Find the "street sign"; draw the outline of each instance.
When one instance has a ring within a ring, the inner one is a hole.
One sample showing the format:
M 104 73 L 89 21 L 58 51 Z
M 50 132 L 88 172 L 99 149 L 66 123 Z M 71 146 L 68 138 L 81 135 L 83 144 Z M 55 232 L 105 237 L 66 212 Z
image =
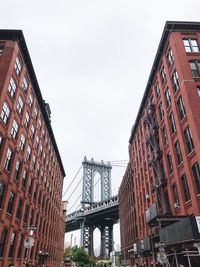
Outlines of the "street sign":
M 166 247 L 166 243 L 164 242 L 157 242 L 159 243 L 155 243 L 154 246 L 156 248 Z
M 30 249 L 33 245 L 34 247 L 34 241 L 35 241 L 33 237 L 31 236 L 30 236 L 26 238 L 24 242 L 24 245 L 26 249 Z
M 35 226 L 29 226 L 28 225 L 27 230 L 31 230 L 36 231 L 37 229 L 37 227 Z

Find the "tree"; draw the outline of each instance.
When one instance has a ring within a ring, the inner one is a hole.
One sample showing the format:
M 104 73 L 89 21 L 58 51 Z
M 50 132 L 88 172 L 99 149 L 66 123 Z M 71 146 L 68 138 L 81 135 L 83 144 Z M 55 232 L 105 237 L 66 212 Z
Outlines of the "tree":
M 90 265 L 91 261 L 91 260 L 88 254 L 85 250 L 84 247 L 77 247 L 77 246 L 72 248 L 72 261 L 76 262 L 80 265 L 78 266 L 85 266 Z
M 72 253 L 71 247 L 66 247 L 64 250 L 64 261 L 67 262 L 71 261 L 71 251 Z

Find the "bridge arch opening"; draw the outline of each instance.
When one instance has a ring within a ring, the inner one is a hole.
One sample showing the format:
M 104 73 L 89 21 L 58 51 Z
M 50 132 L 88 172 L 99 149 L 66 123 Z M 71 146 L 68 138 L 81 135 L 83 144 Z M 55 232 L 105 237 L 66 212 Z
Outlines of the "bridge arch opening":
M 93 238 L 94 242 L 93 243 L 93 248 L 94 254 L 97 258 L 100 254 L 100 252 L 101 238 L 100 231 L 98 227 L 96 227 L 93 233 Z
M 94 190 L 93 194 L 94 202 L 98 202 L 101 201 L 101 176 L 99 172 L 97 171 L 96 170 L 94 177 Z

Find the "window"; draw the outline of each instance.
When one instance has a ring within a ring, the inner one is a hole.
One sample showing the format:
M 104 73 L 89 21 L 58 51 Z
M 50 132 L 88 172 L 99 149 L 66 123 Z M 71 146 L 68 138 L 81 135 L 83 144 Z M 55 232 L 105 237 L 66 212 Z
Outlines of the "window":
M 164 117 L 164 111 L 162 105 L 162 101 L 159 105 L 159 109 L 160 119 L 162 120 Z
M 34 199 L 35 200 L 36 200 L 38 191 L 38 187 L 40 186 L 36 185 L 34 192 L 34 197 L 33 195 Z
M 198 77 L 200 77 L 200 61 L 190 61 L 190 69 L 191 67 L 192 76 L 193 78 Z
M 43 182 L 44 174 L 43 168 L 41 171 L 41 182 Z
M 175 93 L 179 88 L 180 86 L 179 82 L 178 75 L 177 71 L 175 71 L 172 76 L 172 81 L 173 83 Z
M 22 86 L 22 90 L 26 93 L 26 92 L 28 88 L 28 82 L 26 77 L 23 78 Z
M 181 121 L 184 117 L 185 117 L 186 113 L 183 101 L 182 97 L 180 96 L 177 102 L 178 106 L 179 113 Z
M 3 141 L 3 138 L 0 134 L 0 149 L 2 144 Z
M 20 164 L 20 162 L 21 161 L 17 160 L 15 165 L 14 178 L 14 179 L 19 180 Z
M 167 109 L 171 104 L 171 98 L 169 89 L 167 88 L 165 92 L 165 97 Z
M 22 67 L 21 68 L 21 64 L 18 57 L 17 56 L 15 63 L 14 68 L 17 75 L 19 75 Z
M 29 194 L 32 195 L 33 187 L 33 180 L 30 176 L 29 189 Z
M 163 66 L 160 72 L 162 81 L 163 83 L 166 82 L 166 72 L 164 66 Z
M 31 212 L 30 221 L 30 225 L 33 225 L 34 214 L 34 210 L 32 208 Z
M 40 145 L 40 150 L 39 155 L 42 159 L 42 155 L 43 149 L 42 145 Z
M 165 146 L 166 145 L 168 144 L 168 140 L 166 128 L 164 125 L 162 132 L 163 130 L 163 137 Z
M 23 110 L 24 104 L 24 103 L 22 99 L 20 95 L 17 103 L 17 110 L 20 115 L 21 115 Z
M 16 213 L 16 217 L 19 221 L 21 218 L 22 210 L 23 202 L 22 198 L 19 198 L 17 211 Z
M 44 139 L 45 133 L 45 129 L 42 129 L 42 139 Z
M 30 93 L 28 103 L 29 107 L 32 107 L 33 101 L 32 93 L 31 95 Z
M 35 169 L 36 162 L 36 158 L 34 154 L 32 160 L 32 169 Z
M 38 204 L 41 204 L 41 200 L 42 196 L 41 190 L 38 195 L 39 195 L 38 198 Z
M 184 134 L 187 150 L 187 152 L 190 153 L 194 148 L 194 146 L 190 130 L 189 126 L 184 130 Z
M 41 129 L 41 125 L 42 125 L 40 118 L 38 121 L 38 129 L 40 130 Z
M 22 180 L 22 185 L 25 189 L 26 188 L 28 176 L 28 174 L 26 170 L 23 171 Z
M 160 88 L 158 82 L 155 87 L 156 92 L 156 96 L 159 97 L 160 95 Z
M 167 154 L 167 161 L 170 175 L 173 171 L 173 168 L 172 159 L 170 154 Z
M 170 125 L 172 134 L 174 134 L 176 130 L 176 127 L 173 113 L 170 113 L 169 117 L 170 121 Z
M 18 243 L 19 245 L 17 254 L 17 258 L 19 259 L 21 255 L 23 244 L 24 242 L 23 237 L 24 236 L 20 235 Z
M 37 118 L 38 114 L 38 109 L 35 105 L 34 111 L 34 115 L 33 115 L 35 119 Z
M 197 86 L 197 91 L 199 97 L 200 95 L 200 86 Z
M 30 160 L 31 152 L 31 147 L 29 146 L 27 147 L 26 160 Z
M 14 192 L 10 192 L 9 200 L 8 203 L 7 212 L 10 214 L 12 214 L 13 206 L 14 206 L 15 194 Z
M 11 148 L 8 148 L 5 160 L 4 164 L 4 168 L 8 171 L 10 170 L 12 157 L 13 152 L 12 152 Z
M 35 144 L 36 150 L 38 148 L 39 144 L 39 139 L 37 135 L 36 137 Z
M 29 206 L 27 203 L 25 210 L 24 217 L 23 221 L 25 222 L 23 223 L 27 223 L 29 210 Z
M 4 198 L 5 192 L 5 185 L 1 180 L 0 182 L 0 209 L 2 209 L 3 205 Z
M 8 91 L 11 97 L 13 98 L 15 94 L 16 90 L 16 85 L 15 81 L 13 77 L 11 77 L 8 88 Z
M 14 140 L 15 139 L 17 138 L 18 129 L 19 127 L 17 122 L 14 118 L 13 122 L 10 134 Z
M 178 164 L 179 164 L 183 161 L 182 156 L 181 150 L 180 146 L 179 141 L 176 141 L 175 146 L 176 157 L 177 159 Z
M 8 258 L 12 258 L 13 257 L 13 253 L 15 245 L 16 237 L 16 233 L 13 232 L 10 239 L 10 247 L 9 251 Z
M 33 139 L 34 138 L 35 128 L 33 124 L 32 123 L 30 134 L 31 139 Z
M 8 104 L 5 102 L 4 102 L 1 114 L 1 118 L 5 125 L 6 124 L 7 124 L 9 118 L 10 112 L 10 110 Z
M 180 204 L 178 194 L 176 183 L 175 182 L 172 186 L 173 192 L 174 202 L 179 208 Z
M 183 41 L 186 52 L 199 52 L 199 47 L 196 39 L 184 39 Z
M 191 199 L 189 190 L 187 180 L 186 174 L 183 174 L 181 177 L 183 191 L 184 193 L 185 202 L 189 201 Z
M 4 47 L 4 43 L 0 43 L 0 56 L 2 56 L 3 51 Z
M 197 193 L 200 194 L 200 171 L 199 164 L 197 162 L 192 166 L 192 170 L 196 185 Z
M 171 67 L 172 66 L 174 61 L 173 54 L 171 49 L 170 48 L 167 54 L 167 59 L 169 67 Z
M 23 151 L 24 149 L 26 138 L 24 134 L 22 134 L 21 137 L 19 144 L 19 149 Z
M 8 231 L 5 227 L 4 230 L 3 229 L 0 241 L 0 258 L 3 258 L 4 254 L 5 244 L 6 246 L 6 241 L 8 233 Z
M 48 137 L 46 135 L 45 143 L 47 147 L 48 144 Z M 142 136 L 142 131 L 141 134 Z
M 24 123 L 25 127 L 27 127 L 28 129 L 30 117 L 27 111 L 25 115 L 25 119 Z
M 40 164 L 38 163 L 37 167 L 37 171 L 36 176 L 39 176 L 40 168 Z

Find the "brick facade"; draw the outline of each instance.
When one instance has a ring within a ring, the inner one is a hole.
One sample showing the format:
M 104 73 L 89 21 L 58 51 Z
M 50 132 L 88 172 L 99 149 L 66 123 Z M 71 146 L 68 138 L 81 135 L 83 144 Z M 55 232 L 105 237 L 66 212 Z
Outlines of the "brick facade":
M 192 251 L 198 252 L 195 243 L 199 243 L 200 237 L 196 224 L 195 229 L 195 240 L 182 241 L 178 239 L 168 244 L 168 240 L 162 239 L 165 231 L 170 231 L 184 223 L 189 223 L 188 218 L 195 222 L 195 216 L 200 216 L 200 145 L 200 62 L 200 23 L 185 23 L 167 22 L 159 46 L 136 120 L 131 133 L 129 149 L 131 174 L 125 174 L 119 192 L 120 206 L 121 211 L 128 195 L 123 195 L 124 190 L 128 187 L 128 192 L 135 197 L 126 204 L 126 210 L 136 210 L 133 219 L 129 223 L 120 218 L 121 224 L 121 233 L 125 228 L 127 232 L 133 225 L 136 230 L 135 235 L 128 236 L 122 243 L 124 247 L 124 258 L 133 259 L 131 263 L 145 264 L 149 266 L 155 266 L 159 258 L 161 249 L 155 247 L 162 242 L 166 244 L 165 253 L 173 255 L 167 257 L 169 261 L 177 260 L 181 264 L 196 266 L 200 263 L 199 256 L 184 257 L 183 254 Z
M 44 262 L 45 266 L 57 267 L 61 265 L 63 254 L 65 224 L 61 197 L 62 197 L 63 178 L 65 174 L 50 122 L 49 106 L 43 100 L 23 35 L 21 31 L 4 30 L 0 30 L 0 156 L 0 266 L 5 267 L 12 263 L 16 266 L 22 266 L 23 262 L 29 263 L 32 267 L 40 265 Z M 34 245 L 31 249 L 26 250 L 23 243 L 29 234 L 27 227 L 34 226 L 38 229 L 33 232 L 33 236 L 35 240 Z

